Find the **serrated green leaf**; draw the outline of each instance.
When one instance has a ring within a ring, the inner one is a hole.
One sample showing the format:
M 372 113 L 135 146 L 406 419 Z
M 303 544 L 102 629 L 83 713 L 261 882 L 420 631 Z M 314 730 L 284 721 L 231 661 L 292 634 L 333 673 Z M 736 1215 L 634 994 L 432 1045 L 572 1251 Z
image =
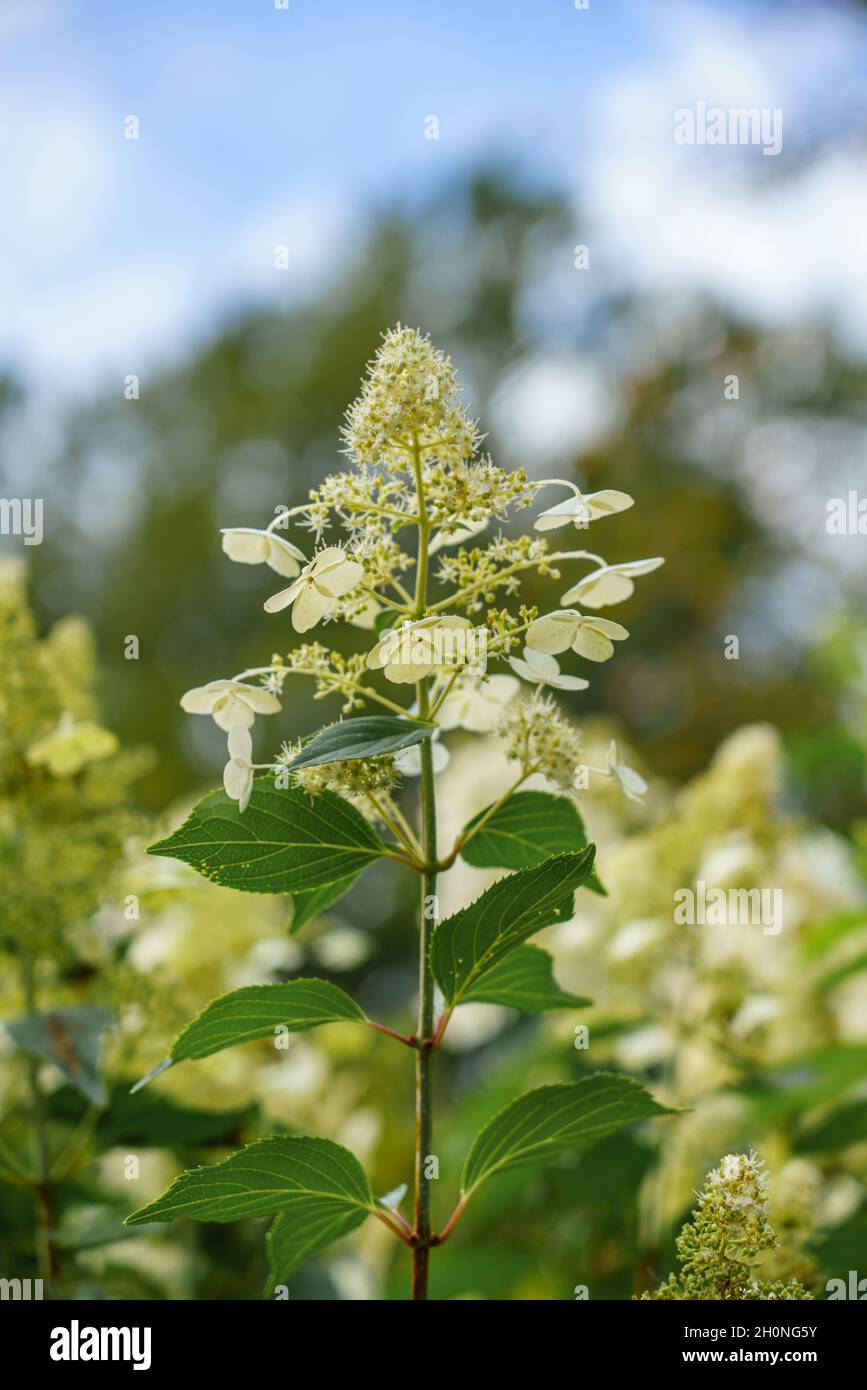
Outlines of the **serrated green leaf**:
M 185 1217 L 200 1221 L 228 1222 L 248 1217 L 279 1214 L 269 1237 L 269 1255 L 272 1265 L 272 1284 L 283 1282 L 309 1255 L 356 1228 L 376 1206 L 365 1171 L 352 1153 L 332 1140 L 312 1137 L 277 1136 L 260 1139 L 218 1165 L 190 1170 L 179 1177 L 160 1198 L 128 1216 L 125 1224 L 133 1226 Z
M 562 990 L 553 977 L 553 960 L 547 951 L 534 945 L 524 944 L 512 950 L 464 992 L 461 1003 L 482 1002 L 505 1005 L 526 1013 L 542 1012 L 562 1008 L 588 1007 L 593 1001 Z
M 288 929 L 289 935 L 293 935 L 305 925 L 338 900 L 353 886 L 361 871 L 361 869 L 346 878 L 313 890 L 293 894 L 291 900 L 292 906 Z
M 346 800 L 327 790 L 312 796 L 294 787 L 276 789 L 273 776 L 255 780 L 249 805 L 242 814 L 222 790 L 211 793 L 197 805 L 185 823 L 165 839 L 150 847 L 148 853 L 177 858 L 192 865 L 204 876 L 221 885 L 251 892 L 304 894 L 352 878 L 382 855 L 385 848 L 362 815 Z
M 531 868 L 521 870 L 497 882 L 470 905 L 439 924 L 433 936 L 430 960 L 435 977 L 449 1005 L 454 1006 L 477 980 L 511 950 L 543 927 L 572 916 L 574 890 L 584 882 L 592 870 L 595 848 L 590 845 L 579 852 L 561 854 Z
M 108 1098 L 99 1071 L 103 1032 L 112 1020 L 112 1014 L 105 1009 L 89 1007 L 71 1007 L 26 1016 L 4 1024 L 5 1029 L 16 1044 L 30 1054 L 52 1063 L 65 1075 L 69 1082 L 86 1096 L 94 1105 L 103 1106 Z
M 496 1172 L 548 1162 L 568 1151 L 584 1148 L 634 1121 L 673 1112 L 660 1105 L 641 1084 L 623 1074 L 595 1073 L 576 1082 L 543 1086 L 524 1095 L 496 1115 L 476 1136 L 465 1162 L 461 1187 L 467 1196 Z
M 214 1000 L 182 1030 L 171 1048 L 169 1063 L 200 1059 L 240 1044 L 273 1035 L 275 1028 L 283 1026 L 290 1032 L 301 1032 L 332 1022 L 347 1021 L 365 1023 L 367 1017 L 352 998 L 337 986 L 327 981 L 312 979 L 297 979 L 283 983 L 243 987 L 225 994 Z M 166 1069 L 166 1064 L 161 1064 L 132 1089 L 138 1090 L 150 1079 Z
M 346 720 L 322 730 L 309 740 L 288 766 L 291 771 L 330 763 L 368 758 L 395 753 L 420 743 L 432 736 L 435 727 L 392 716 L 367 716 Z
M 519 869 L 533 866 L 556 854 L 582 849 L 589 843 L 582 818 L 572 798 L 539 791 L 522 791 L 513 794 L 492 815 L 489 808 L 471 819 L 461 834 L 470 838 L 461 851 L 461 857 L 474 867 Z M 597 893 L 606 894 L 595 873 L 588 878 L 586 886 Z M 480 831 L 469 834 L 488 815 Z

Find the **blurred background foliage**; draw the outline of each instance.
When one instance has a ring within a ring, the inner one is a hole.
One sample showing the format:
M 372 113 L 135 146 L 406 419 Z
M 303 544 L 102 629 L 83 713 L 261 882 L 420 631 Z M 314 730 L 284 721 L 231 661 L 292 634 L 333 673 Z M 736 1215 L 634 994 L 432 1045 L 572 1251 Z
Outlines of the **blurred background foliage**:
M 864 832 L 867 654 L 863 614 L 863 541 L 827 537 L 825 501 L 856 485 L 867 367 L 844 352 L 823 320 L 770 330 L 685 294 L 628 294 L 600 268 L 589 313 L 583 273 L 568 269 L 581 220 L 561 197 L 502 162 L 448 180 L 410 205 L 381 206 L 336 285 L 299 307 L 243 310 L 126 400 L 120 387 L 70 412 L 57 451 L 30 489 L 66 520 L 26 555 L 40 630 L 75 612 L 85 615 L 95 637 L 103 722 L 126 745 L 154 750 L 129 800 L 157 834 L 220 775 L 224 736 L 179 710 L 183 690 L 260 663 L 293 637 L 262 609 L 262 571 L 225 563 L 217 535 L 222 525 L 262 525 L 336 466 L 339 422 L 384 328 L 398 321 L 420 326 L 452 354 L 495 458 L 539 477 L 570 476 L 588 489 L 612 485 L 636 496 L 636 507 L 604 526 L 610 561 L 662 553 L 668 561 L 622 610 L 633 638 L 572 702 L 594 748 L 617 732 L 652 785 L 646 808 L 615 805 L 606 792 L 588 797 L 588 822 L 611 893 L 551 935 L 564 984 L 596 997 L 589 1053 L 573 1046 L 574 1020 L 527 1020 L 481 1004 L 458 1015 L 437 1081 L 444 1221 L 461 1161 L 479 1124 L 519 1090 L 606 1064 L 633 1071 L 689 1114 L 669 1126 L 615 1139 L 554 1169 L 493 1184 L 432 1264 L 434 1297 L 566 1299 L 583 1283 L 594 1297 L 630 1297 L 668 1272 L 674 1236 L 705 1173 L 727 1148 L 758 1147 L 776 1172 L 775 1215 L 813 1278 L 864 1266 L 867 1168 Z M 406 1023 L 414 989 L 413 886 L 390 869 L 374 869 L 329 916 L 289 939 L 285 904 L 220 891 L 167 861 L 146 861 L 131 837 L 125 870 L 87 929 L 149 987 L 117 995 L 123 1047 L 109 1054 L 112 1104 L 95 1116 L 54 1076 L 50 1112 L 58 1145 L 83 1132 L 84 1157 L 63 1189 L 57 1220 L 66 1288 L 83 1296 L 260 1297 L 265 1275 L 261 1223 L 122 1233 L 118 1221 L 182 1167 L 282 1125 L 337 1137 L 371 1167 L 377 1193 L 408 1180 L 413 1080 L 403 1051 L 339 1026 L 293 1042 L 286 1056 L 259 1044 L 174 1071 L 131 1100 L 127 1085 L 164 1055 L 177 1026 L 222 989 L 304 973 L 334 978 L 378 1018 Z M 702 941 L 677 937 L 666 910 L 673 888 L 699 875 L 740 886 L 781 882 L 797 901 L 783 941 L 768 936 L 722 960 Z M 297 1275 L 295 1298 L 405 1296 L 406 1262 L 375 1222 Z M 455 741 L 442 792 L 454 831 L 502 785 L 496 757 Z M 32 1273 L 30 1208 L 19 1188 L 0 1185 L 5 1248 L 16 1271 Z M 293 738 L 337 714 L 293 684 L 274 739 Z M 1 1061 L 10 1092 L 4 1133 L 16 1152 L 26 1149 L 26 1098 L 11 1051 Z M 4 447 L 14 448 L 24 395 L 10 378 L 0 394 Z M 67 998 L 70 961 L 58 955 L 44 975 L 50 1000 Z M 457 870 L 450 892 L 466 901 L 485 877 Z M 140 1155 L 141 1179 L 124 1180 L 126 1154 Z M 141 902 L 137 921 L 122 916 L 129 893 Z M 127 636 L 139 637 L 139 660 L 124 659 Z M 740 638 L 739 660 L 723 656 L 727 636 Z M 737 401 L 723 394 L 731 373 L 740 379 Z M 11 973 L 4 1009 L 18 999 Z

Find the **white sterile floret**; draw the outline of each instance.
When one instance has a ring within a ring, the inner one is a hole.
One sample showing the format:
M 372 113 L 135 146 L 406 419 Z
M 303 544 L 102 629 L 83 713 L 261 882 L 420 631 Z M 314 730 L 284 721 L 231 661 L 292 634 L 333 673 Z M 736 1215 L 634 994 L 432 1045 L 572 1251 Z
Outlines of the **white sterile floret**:
M 621 760 L 617 746 L 616 741 L 612 740 L 608 751 L 608 773 L 616 781 L 627 798 L 640 803 L 647 790 L 647 784 L 643 778 Z
M 611 620 L 593 616 L 587 616 L 574 609 L 556 610 L 530 623 L 526 637 L 526 646 L 537 652 L 555 655 L 570 649 L 587 659 L 598 662 L 608 660 L 614 653 L 613 642 L 627 639 L 629 635 L 628 630 Z
M 367 666 L 372 669 L 381 669 L 389 681 L 400 684 L 416 683 L 444 667 L 460 667 L 482 655 L 466 638 L 473 626 L 468 619 L 455 615 L 436 615 L 414 622 L 405 622 L 400 628 L 390 629 L 382 635 L 367 657 Z
M 448 730 L 459 728 L 476 733 L 493 733 L 499 728 L 506 707 L 520 689 L 520 683 L 514 676 L 496 675 L 485 677 L 473 672 L 466 672 L 460 676 L 443 700 L 437 715 L 441 728 Z
M 523 658 L 509 657 L 509 663 L 514 671 L 525 680 L 540 685 L 544 684 L 556 689 L 569 690 L 583 690 L 588 688 L 589 683 L 586 679 L 561 673 L 559 664 L 554 657 L 525 646 Z
M 619 603 L 630 597 L 634 591 L 633 578 L 647 574 L 659 568 L 665 561 L 661 556 L 647 559 L 603 566 L 585 576 L 560 597 L 562 603 L 580 602 L 591 608 L 599 608 Z
M 267 600 L 263 606 L 268 613 L 276 613 L 293 604 L 292 621 L 294 629 L 299 632 L 306 632 L 335 611 L 338 600 L 356 587 L 365 575 L 362 565 L 349 558 L 341 547 L 328 547 L 317 554 L 304 568 L 294 583 Z
M 626 510 L 634 504 L 634 499 L 626 493 L 611 489 L 606 489 L 588 494 L 582 494 L 577 491 L 574 496 L 547 509 L 538 516 L 534 524 L 535 529 L 542 532 L 559 528 L 572 522 L 579 529 L 586 527 L 591 521 Z
M 193 688 L 182 696 L 180 703 L 185 712 L 200 715 L 210 715 L 221 729 L 228 731 L 236 723 L 248 728 L 253 725 L 256 714 L 272 714 L 281 711 L 281 704 L 275 695 L 259 686 L 250 685 L 240 681 L 221 679 L 212 681 L 203 687 Z
M 304 552 L 287 540 L 271 531 L 245 527 L 222 528 L 222 548 L 229 558 L 239 563 L 254 565 L 265 564 L 285 577 L 297 577 L 306 559 Z
M 252 738 L 248 728 L 241 724 L 235 724 L 230 729 L 228 739 L 229 760 L 224 767 L 223 782 L 226 793 L 231 800 L 238 802 L 240 813 L 245 810 L 249 802 L 253 786 L 254 772 L 252 762 Z

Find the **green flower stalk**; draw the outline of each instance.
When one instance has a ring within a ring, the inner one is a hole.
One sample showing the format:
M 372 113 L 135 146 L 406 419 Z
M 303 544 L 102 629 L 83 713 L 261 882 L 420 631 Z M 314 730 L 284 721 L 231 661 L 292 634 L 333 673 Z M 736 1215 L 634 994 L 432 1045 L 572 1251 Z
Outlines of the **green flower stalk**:
M 285 582 L 263 607 L 299 635 L 342 621 L 371 634 L 368 652 L 345 658 L 319 640 L 306 639 L 264 665 L 190 689 L 180 701 L 187 713 L 210 717 L 229 737 L 222 791 L 205 798 L 187 822 L 151 851 L 183 859 L 219 884 L 251 892 L 287 893 L 293 898 L 293 932 L 341 897 L 371 862 L 385 858 L 418 876 L 418 996 L 415 1029 L 408 1033 L 366 1017 L 355 1002 L 327 980 L 298 980 L 235 991 L 211 1003 L 178 1038 L 164 1066 L 286 1029 L 299 1030 L 338 1021 L 365 1025 L 415 1052 L 414 1192 L 411 1221 L 395 1201 L 377 1200 L 355 1156 L 328 1139 L 267 1137 L 213 1169 L 182 1174 L 166 1195 L 128 1218 L 133 1225 L 187 1215 L 204 1221 L 275 1213 L 268 1244 L 274 1293 L 306 1257 L 373 1215 L 412 1250 L 411 1298 L 427 1299 L 430 1252 L 451 1236 L 479 1184 L 506 1167 L 544 1159 L 662 1109 L 627 1077 L 595 1073 L 578 1083 L 541 1088 L 518 1099 L 481 1131 L 467 1158 L 452 1215 L 439 1227 L 432 1211 L 439 1166 L 434 1137 L 434 1062 L 455 1009 L 475 996 L 533 1012 L 588 1003 L 557 990 L 546 953 L 524 944 L 533 933 L 571 913 L 574 890 L 592 880 L 593 856 L 575 802 L 591 771 L 639 797 L 646 784 L 614 757 L 604 769 L 582 767 L 580 733 L 546 690 L 584 690 L 589 681 L 561 670 L 556 654 L 606 662 L 629 633 L 620 624 L 571 608 L 542 613 L 521 601 L 521 583 L 528 574 L 559 581 L 562 566 L 591 566 L 582 578 L 572 574 L 561 600 L 597 610 L 630 598 L 635 580 L 664 563 L 660 557 L 611 566 L 590 550 L 551 547 L 541 532 L 587 527 L 634 504 L 631 496 L 610 490 L 584 497 L 570 480 L 532 481 L 522 469 L 509 472 L 479 453 L 480 435 L 459 398 L 456 372 L 448 357 L 417 331 L 399 327 L 387 333 L 344 424 L 343 440 L 350 467 L 328 477 L 301 504 L 277 515 L 267 528 L 224 528 L 223 549 L 232 561 L 273 569 Z M 436 774 L 449 762 L 443 734 L 499 735 L 516 774 L 510 789 L 445 848 L 438 843 Z M 254 723 L 279 714 L 287 680 L 311 677 L 317 698 L 340 697 L 343 720 L 261 762 L 254 761 Z M 516 870 L 459 913 L 441 921 L 436 882 L 460 856 L 488 867 Z M 550 485 L 565 489 L 569 498 L 537 516 L 528 535 L 505 535 L 500 527 Z M 312 554 L 278 533 L 295 525 L 319 546 Z M 402 781 L 419 778 L 414 814 L 401 806 Z M 538 1136 L 527 1158 L 526 1133 Z M 511 830 L 494 835 L 505 816 Z M 508 959 L 509 979 L 496 969 Z
M 642 1294 L 644 1300 L 805 1300 L 813 1297 L 797 1279 L 768 1281 L 756 1276 L 755 1268 L 763 1252 L 778 1248 L 777 1235 L 769 1219 L 767 1194 L 768 1176 L 755 1154 L 728 1154 L 709 1175 L 691 1219 L 683 1226 L 676 1243 L 680 1272 L 672 1275 L 655 1291 Z

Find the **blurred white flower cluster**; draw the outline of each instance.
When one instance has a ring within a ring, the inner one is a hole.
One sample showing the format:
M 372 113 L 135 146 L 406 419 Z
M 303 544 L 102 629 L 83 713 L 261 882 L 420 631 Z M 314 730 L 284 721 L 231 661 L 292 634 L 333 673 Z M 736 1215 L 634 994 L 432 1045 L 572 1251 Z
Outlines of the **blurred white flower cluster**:
M 839 1157 L 802 1155 L 793 1149 L 790 1121 L 817 1123 L 845 1098 L 858 1100 L 856 1057 L 846 1072 L 845 1049 L 867 1044 L 867 970 L 854 969 L 867 952 L 867 894 L 849 843 L 836 833 L 784 812 L 783 748 L 773 727 L 742 727 L 722 744 L 707 770 L 673 794 L 657 783 L 642 806 L 611 797 L 603 784 L 594 784 L 582 804 L 589 837 L 598 844 L 597 869 L 608 896 L 580 892 L 575 917 L 548 930 L 543 943 L 554 956 L 559 984 L 593 998 L 596 1006 L 588 1015 L 591 1059 L 642 1075 L 661 1099 L 686 1111 L 667 1123 L 665 1142 L 645 1207 L 658 1228 L 647 1234 L 651 1243 L 667 1223 L 680 1218 L 702 1173 L 724 1149 L 760 1141 L 774 1172 L 773 1196 L 787 1212 L 809 1205 L 810 1222 L 831 1225 L 846 1219 L 867 1198 L 867 1143 L 854 1143 Z M 675 892 L 700 880 L 712 888 L 779 888 L 784 906 L 782 931 L 776 936 L 749 925 L 678 926 L 673 910 Z M 463 750 L 446 775 L 447 830 L 475 814 L 508 784 L 509 769 L 496 747 L 476 744 Z M 829 1067 L 827 1089 L 790 1111 L 764 1111 L 746 1096 L 748 1078 L 781 1072 L 780 1087 L 812 1075 L 809 1058 L 815 1055 Z M 477 894 L 488 880 L 484 872 L 459 864 L 443 883 L 444 908 L 451 912 Z M 600 762 L 611 731 L 592 720 L 584 729 L 584 756 Z M 571 1021 L 564 1018 L 544 1025 L 565 1046 L 572 1046 Z M 838 1092 L 833 1090 L 835 1056 L 841 1057 Z M 621 754 L 615 751 L 613 765 L 622 769 Z

